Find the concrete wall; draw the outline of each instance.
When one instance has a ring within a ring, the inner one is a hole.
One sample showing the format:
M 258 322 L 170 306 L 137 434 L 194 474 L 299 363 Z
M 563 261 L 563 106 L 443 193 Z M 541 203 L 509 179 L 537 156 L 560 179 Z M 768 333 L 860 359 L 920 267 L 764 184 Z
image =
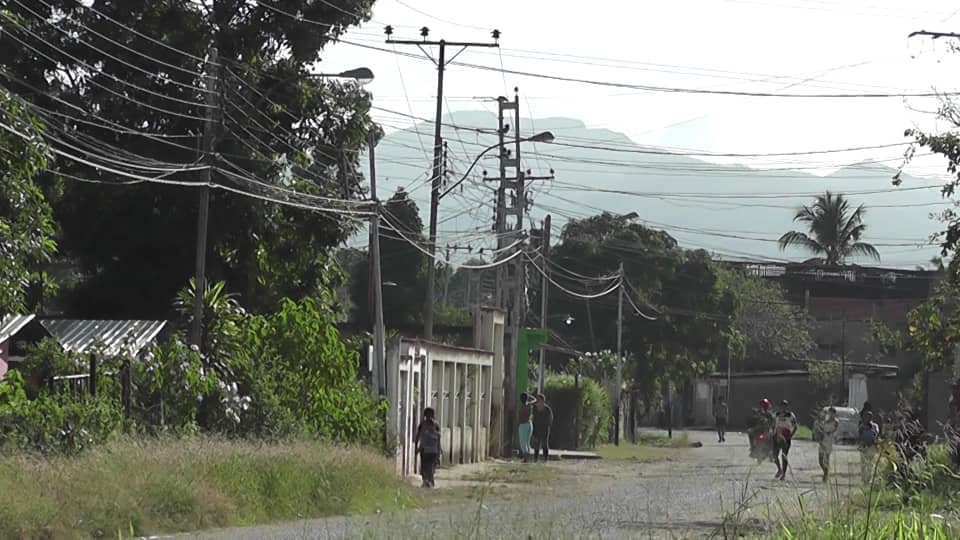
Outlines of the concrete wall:
M 402 476 L 416 474 L 419 470 L 413 438 L 425 407 L 434 407 L 441 430 L 441 441 L 445 464 L 459 464 L 477 462 L 489 458 L 493 439 L 499 449 L 499 433 L 493 423 L 495 412 L 502 410 L 503 392 L 503 317 L 493 312 L 479 321 L 478 325 L 485 327 L 477 341 L 482 344 L 501 345 L 498 349 L 463 348 L 413 339 L 397 338 L 387 344 L 387 365 L 386 376 L 387 398 L 390 404 L 387 415 L 387 444 L 396 449 L 396 471 Z

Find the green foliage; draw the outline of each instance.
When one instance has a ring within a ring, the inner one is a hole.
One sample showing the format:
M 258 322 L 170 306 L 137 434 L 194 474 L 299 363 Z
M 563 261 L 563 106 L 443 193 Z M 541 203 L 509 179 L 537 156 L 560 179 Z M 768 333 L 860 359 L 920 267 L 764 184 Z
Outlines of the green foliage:
M 725 287 L 717 266 L 704 251 L 684 251 L 670 235 L 608 213 L 569 222 L 551 256 L 558 265 L 583 275 L 615 274 L 622 262 L 628 282 L 627 292 L 646 317 L 637 314 L 628 301 L 624 303 L 623 343 L 627 356 L 624 379 L 650 396 L 661 381 L 668 379 L 681 383 L 713 370 L 719 357 L 724 357 L 736 341 L 733 316 L 736 308 L 736 297 Z M 550 302 L 554 313 L 570 314 L 575 322 L 570 326 L 557 317 L 548 320 L 549 327 L 574 349 L 595 351 L 616 343 L 616 295 L 586 301 L 556 294 Z M 575 290 L 584 290 L 584 281 L 561 272 L 554 272 L 553 278 Z M 613 282 L 591 287 L 599 292 Z
M 246 325 L 243 337 L 244 360 L 241 365 L 248 370 L 248 375 L 240 380 L 240 390 L 251 397 L 250 412 L 241 417 L 241 426 L 252 432 L 286 430 L 293 421 L 306 432 L 336 441 L 378 443 L 381 433 L 383 404 L 375 401 L 357 377 L 359 356 L 355 348 L 341 340 L 335 322 L 335 313 L 329 306 L 329 297 L 318 300 L 309 298 L 299 301 L 285 300 L 273 315 L 253 317 Z
M 817 389 L 825 390 L 836 387 L 841 379 L 841 362 L 809 362 L 807 366 L 809 377 L 811 381 Z
M 370 124 L 370 95 L 358 85 L 305 76 L 320 59 L 323 48 L 343 32 L 369 18 L 373 0 L 338 1 L 336 10 L 321 2 L 298 0 L 285 2 L 281 10 L 298 16 L 288 17 L 266 5 L 237 0 L 217 1 L 215 6 L 196 2 L 96 2 L 90 7 L 72 0 L 4 3 L 0 69 L 6 74 L 5 87 L 45 108 L 49 131 L 75 140 L 94 138 L 111 146 L 110 154 L 135 163 L 195 164 L 211 79 L 217 79 L 221 114 L 212 154 L 219 156 L 220 182 L 275 198 L 289 198 L 281 189 L 315 196 L 356 199 L 361 195 L 359 161 Z M 193 272 L 195 231 L 197 191 L 149 183 L 112 189 L 70 180 L 55 207 L 62 248 L 86 277 L 69 296 L 69 309 L 107 318 L 167 316 L 170 298 Z M 269 311 L 283 297 L 300 298 L 324 287 L 329 275 L 327 252 L 355 232 L 355 222 L 339 216 L 274 204 L 219 189 L 211 192 L 208 270 L 213 280 L 226 280 L 253 312 Z M 131 180 L 66 158 L 51 166 L 63 174 L 107 182 Z M 211 43 L 218 45 L 218 69 L 203 62 Z M 319 199 L 294 198 L 313 205 Z M 54 48 L 70 51 L 68 55 L 53 53 Z
M 426 288 L 426 256 L 421 250 L 399 237 L 399 234 L 382 226 L 380 232 L 381 269 L 384 319 L 386 326 L 410 325 L 421 321 Z M 403 189 L 399 189 L 383 206 L 384 215 L 391 225 L 400 229 L 403 236 L 419 243 L 424 244 L 423 224 L 416 204 Z M 368 252 L 358 252 L 350 271 L 351 277 L 350 295 L 353 306 L 352 317 L 354 321 L 372 323 L 373 317 L 372 304 L 373 298 L 369 285 L 372 277 Z
M 0 239 L 0 284 L 0 313 L 21 313 L 26 311 L 25 295 L 31 283 L 40 279 L 38 273 L 39 265 L 49 260 L 56 251 L 56 244 L 53 238 L 55 229 L 51 208 L 41 188 L 36 181 L 48 165 L 46 148 L 42 140 L 43 127 L 38 120 L 30 115 L 24 104 L 13 98 L 6 89 L 0 88 L 0 121 L 18 134 L 6 129 L 0 130 Z
M 841 194 L 835 194 L 827 190 L 824 195 L 817 196 L 812 206 L 804 206 L 797 210 L 793 221 L 807 225 L 810 234 L 797 231 L 790 231 L 781 236 L 779 243 L 781 250 L 791 247 L 799 247 L 808 251 L 820 259 L 818 260 L 828 266 L 838 266 L 844 264 L 851 256 L 865 256 L 879 261 L 880 257 L 875 247 L 860 240 L 867 227 L 863 222 L 867 209 L 863 204 L 853 209 L 849 201 Z
M 551 431 L 551 444 L 563 448 L 572 448 L 577 438 L 574 429 L 579 411 L 579 440 L 575 446 L 579 448 L 592 448 L 607 442 L 612 432 L 613 424 L 611 399 L 607 392 L 595 381 L 587 377 L 580 377 L 578 382 L 573 375 L 549 375 L 544 382 L 544 393 L 554 413 L 554 421 Z
M 761 278 L 732 267 L 721 267 L 717 269 L 725 288 L 735 296 L 737 305 L 735 320 L 735 330 L 744 340 L 745 351 L 751 362 L 769 364 L 790 364 L 807 360 L 815 345 L 810 333 L 812 326 L 810 318 L 801 308 L 788 302 L 779 286 Z
M 43 453 L 74 454 L 107 441 L 118 432 L 122 424 L 122 414 L 115 401 L 104 398 L 81 400 L 77 401 L 44 395 L 32 400 L 27 399 L 22 377 L 17 371 L 12 371 L 0 384 L 0 447 L 5 451 L 28 450 Z

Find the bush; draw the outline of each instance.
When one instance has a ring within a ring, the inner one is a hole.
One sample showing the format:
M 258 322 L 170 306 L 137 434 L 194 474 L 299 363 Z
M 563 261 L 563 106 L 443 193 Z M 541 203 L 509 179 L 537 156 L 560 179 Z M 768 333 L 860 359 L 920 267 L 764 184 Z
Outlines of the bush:
M 33 451 L 44 453 L 58 453 L 73 454 L 107 441 L 122 428 L 123 416 L 115 401 L 102 398 L 93 398 L 78 400 L 67 400 L 53 396 L 43 395 L 33 400 L 27 399 L 22 377 L 17 371 L 12 371 L 0 385 L 0 448 Z
M 341 339 L 335 321 L 336 315 L 330 304 L 309 298 L 300 301 L 284 300 L 279 311 L 273 315 L 253 317 L 246 326 L 242 347 L 249 358 L 243 363 L 250 375 L 240 382 L 240 392 L 251 397 L 250 407 L 241 420 L 241 429 L 263 435 L 288 435 L 290 429 L 299 429 L 306 433 L 341 442 L 382 445 L 384 404 L 374 399 L 358 377 L 359 355 L 356 348 Z
M 554 421 L 551 432 L 551 444 L 563 448 L 593 448 L 608 441 L 612 431 L 613 423 L 611 401 L 606 391 L 592 379 L 580 376 L 578 385 L 573 375 L 548 375 L 544 383 L 544 393 L 554 413 Z M 579 441 L 576 437 L 574 420 L 579 404 Z

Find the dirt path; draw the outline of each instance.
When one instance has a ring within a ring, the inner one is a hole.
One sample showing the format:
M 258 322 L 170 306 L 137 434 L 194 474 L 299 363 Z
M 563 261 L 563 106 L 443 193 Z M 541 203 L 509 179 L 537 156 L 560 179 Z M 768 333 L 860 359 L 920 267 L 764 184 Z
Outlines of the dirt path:
M 833 462 L 837 477 L 828 487 L 820 482 L 816 444 L 797 440 L 791 453 L 792 470 L 786 481 L 773 481 L 774 467 L 770 462 L 759 466 L 747 456 L 747 438 L 733 435 L 722 446 L 708 433 L 693 433 L 690 437 L 705 444 L 702 448 L 675 451 L 670 461 L 643 463 L 591 461 L 550 464 L 541 477 L 514 484 L 498 473 L 485 475 L 497 464 L 456 468 L 438 475 L 438 487 L 454 490 L 467 486 L 487 485 L 489 492 L 449 507 L 392 515 L 311 520 L 273 526 L 208 532 L 189 536 L 207 539 L 433 538 L 700 538 L 718 534 L 733 513 L 738 515 L 737 522 L 768 522 L 782 516 L 828 503 L 855 483 L 860 456 L 850 448 L 837 447 Z

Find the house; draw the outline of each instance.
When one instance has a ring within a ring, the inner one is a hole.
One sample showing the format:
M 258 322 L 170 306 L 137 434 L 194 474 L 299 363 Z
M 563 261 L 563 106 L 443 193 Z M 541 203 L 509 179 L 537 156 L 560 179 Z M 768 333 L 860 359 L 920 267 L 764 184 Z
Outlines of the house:
M 65 351 L 82 355 L 95 355 L 100 358 L 122 356 L 136 357 L 154 342 L 167 326 L 167 321 L 125 320 L 42 319 L 32 315 L 6 315 L 0 321 L 0 378 L 4 377 L 8 369 L 21 361 L 29 346 L 47 338 L 54 338 Z
M 28 344 L 37 342 L 49 335 L 34 315 L 15 315 L 9 314 L 0 317 L 0 379 L 5 378 L 6 374 L 11 367 L 15 367 L 18 363 L 22 361 Z

